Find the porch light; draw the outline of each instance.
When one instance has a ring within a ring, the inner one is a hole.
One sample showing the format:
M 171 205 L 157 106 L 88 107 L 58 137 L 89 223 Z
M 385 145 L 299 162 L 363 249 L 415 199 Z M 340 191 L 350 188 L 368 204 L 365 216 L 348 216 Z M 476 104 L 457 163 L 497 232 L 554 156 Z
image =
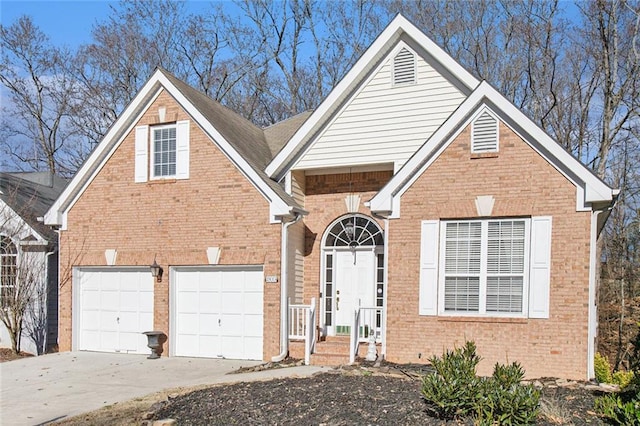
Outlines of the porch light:
M 159 265 L 157 263 L 155 259 L 155 257 L 153 263 L 150 267 L 152 276 L 157 278 L 157 282 L 162 282 L 162 280 L 163 268 Z
M 351 240 L 353 239 L 355 231 L 354 225 L 351 223 L 349 223 L 345 225 L 345 232 L 347 237 Z

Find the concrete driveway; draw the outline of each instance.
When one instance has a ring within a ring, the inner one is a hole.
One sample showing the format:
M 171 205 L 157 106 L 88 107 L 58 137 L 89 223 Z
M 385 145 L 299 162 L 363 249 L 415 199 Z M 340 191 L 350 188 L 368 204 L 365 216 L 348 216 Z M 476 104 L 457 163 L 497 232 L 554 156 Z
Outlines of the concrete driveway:
M 240 374 L 226 375 L 237 368 L 257 365 L 261 362 L 230 360 L 173 357 L 149 360 L 143 355 L 114 354 L 87 352 L 66 352 L 0 363 L 0 425 L 38 425 L 62 419 L 169 388 L 207 384 L 229 383 L 292 376 L 308 376 L 323 369 L 320 367 L 303 366 Z

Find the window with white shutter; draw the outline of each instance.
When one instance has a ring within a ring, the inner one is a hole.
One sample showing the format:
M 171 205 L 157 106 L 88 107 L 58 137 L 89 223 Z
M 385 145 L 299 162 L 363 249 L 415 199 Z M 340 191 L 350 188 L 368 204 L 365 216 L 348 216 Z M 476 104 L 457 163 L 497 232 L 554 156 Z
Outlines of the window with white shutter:
M 393 65 L 393 84 L 396 85 L 415 84 L 416 80 L 416 60 L 415 55 L 406 48 L 402 48 L 394 58 Z
M 442 223 L 443 233 L 441 267 L 444 273 L 441 280 L 442 292 L 440 312 L 451 313 L 504 316 L 520 316 L 527 313 L 526 305 L 527 299 L 528 257 L 530 219 L 502 219 L 498 220 L 450 221 Z
M 473 121 L 472 128 L 472 144 L 472 153 L 487 153 L 498 152 L 498 120 L 486 109 Z

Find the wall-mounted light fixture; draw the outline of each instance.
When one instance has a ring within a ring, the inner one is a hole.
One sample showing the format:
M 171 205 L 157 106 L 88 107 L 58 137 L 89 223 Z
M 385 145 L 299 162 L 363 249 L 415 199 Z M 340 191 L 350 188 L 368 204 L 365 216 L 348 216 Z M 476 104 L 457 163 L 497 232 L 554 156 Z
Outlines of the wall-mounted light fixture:
M 155 257 L 153 263 L 150 267 L 152 276 L 157 278 L 157 282 L 162 282 L 163 268 L 159 265 L 157 263 L 155 259 Z

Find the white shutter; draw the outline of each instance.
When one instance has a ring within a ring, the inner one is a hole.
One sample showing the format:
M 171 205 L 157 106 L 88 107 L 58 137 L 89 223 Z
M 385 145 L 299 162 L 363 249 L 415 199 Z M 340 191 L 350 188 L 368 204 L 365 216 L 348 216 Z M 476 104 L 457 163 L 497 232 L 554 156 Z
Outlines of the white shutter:
M 394 57 L 393 79 L 394 85 L 415 83 L 416 68 L 415 59 L 415 55 L 405 48 L 402 48 L 398 54 Z
M 421 225 L 420 266 L 419 307 L 419 315 L 437 315 L 437 310 L 438 268 L 438 251 L 439 221 L 434 220 L 422 221 Z
M 139 126 L 135 128 L 135 182 L 146 182 L 148 178 L 148 126 Z
M 480 115 L 473 123 L 472 130 L 472 153 L 498 152 L 498 120 L 491 114 L 485 110 Z
M 551 233 L 552 218 L 548 216 L 543 217 L 533 217 L 531 220 L 531 236 L 530 267 L 529 318 L 549 318 L 550 275 L 551 253 Z
M 189 179 L 189 154 L 190 132 L 190 123 L 187 119 L 183 121 L 177 121 L 176 126 L 176 179 Z

